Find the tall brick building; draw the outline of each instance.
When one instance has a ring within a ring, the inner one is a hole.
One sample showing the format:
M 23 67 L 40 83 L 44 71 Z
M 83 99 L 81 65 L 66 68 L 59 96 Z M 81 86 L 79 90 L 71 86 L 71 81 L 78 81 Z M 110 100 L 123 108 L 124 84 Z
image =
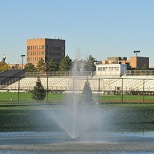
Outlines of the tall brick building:
M 55 60 L 56 64 L 59 64 L 62 58 L 63 59 L 65 56 L 65 40 L 59 39 L 40 38 L 36 38 L 38 39 L 28 39 L 27 41 L 26 58 L 26 63 L 31 63 L 35 65 L 37 65 L 38 61 L 42 58 L 43 59 L 45 63 L 49 61 L 52 57 Z

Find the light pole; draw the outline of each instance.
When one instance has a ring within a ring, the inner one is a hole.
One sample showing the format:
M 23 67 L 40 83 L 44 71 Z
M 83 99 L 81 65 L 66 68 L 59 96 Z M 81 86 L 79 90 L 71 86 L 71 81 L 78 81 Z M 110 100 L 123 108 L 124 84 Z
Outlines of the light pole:
M 23 59 L 25 56 L 26 55 L 21 55 L 22 59 L 22 70 L 23 68 Z
M 136 55 L 136 69 L 137 67 L 137 54 L 140 53 L 140 50 L 135 51 L 134 52 Z

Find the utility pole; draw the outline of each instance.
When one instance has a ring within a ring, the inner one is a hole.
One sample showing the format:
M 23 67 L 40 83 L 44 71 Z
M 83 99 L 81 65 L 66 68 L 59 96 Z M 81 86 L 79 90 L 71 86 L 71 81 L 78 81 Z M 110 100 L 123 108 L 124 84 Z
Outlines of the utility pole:
M 137 54 L 140 53 L 140 50 L 135 51 L 134 52 L 136 55 L 136 69 L 137 67 Z
M 23 59 L 25 56 L 26 55 L 21 55 L 22 59 L 22 70 L 23 68 Z

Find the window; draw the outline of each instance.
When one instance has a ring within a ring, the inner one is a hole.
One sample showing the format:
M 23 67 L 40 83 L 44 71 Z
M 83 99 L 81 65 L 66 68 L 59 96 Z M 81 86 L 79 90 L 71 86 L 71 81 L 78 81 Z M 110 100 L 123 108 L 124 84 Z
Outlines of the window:
M 98 67 L 98 71 L 102 71 L 102 67 Z
M 119 67 L 115 67 L 115 70 L 118 71 L 119 71 Z
M 30 50 L 30 46 L 27 46 L 27 50 Z
M 61 56 L 64 56 L 64 52 L 63 53 L 62 51 Z
M 109 70 L 112 71 L 113 69 L 113 67 L 109 67 Z
M 61 50 L 61 47 L 53 47 L 53 50 Z
M 44 51 L 41 51 L 41 55 L 44 55 Z
M 28 57 L 30 54 L 30 52 L 27 52 Z
M 64 47 L 62 47 L 61 50 L 64 50 Z

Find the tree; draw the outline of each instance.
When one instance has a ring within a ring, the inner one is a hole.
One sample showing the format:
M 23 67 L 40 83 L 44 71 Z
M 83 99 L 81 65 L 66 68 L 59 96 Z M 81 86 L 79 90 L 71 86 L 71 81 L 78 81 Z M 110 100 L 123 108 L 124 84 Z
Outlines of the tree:
M 57 69 L 57 64 L 56 64 L 54 59 L 51 58 L 47 64 L 46 65 L 46 70 L 45 68 L 46 72 L 56 71 Z
M 40 78 L 38 77 L 36 82 L 36 86 L 34 86 L 34 88 L 32 92 L 32 98 L 38 101 L 44 100 L 46 96 L 46 92 L 43 86 L 42 85 Z
M 84 103 L 93 103 L 93 99 L 92 92 L 89 81 L 88 82 L 88 78 L 84 85 L 84 87 L 82 93 L 82 99 Z
M 0 64 L 0 72 L 2 72 L 8 70 L 9 67 L 8 64 L 4 63 L 6 62 L 1 61 Z
M 144 64 L 141 69 L 142 70 L 148 70 L 150 68 L 145 64 Z
M 42 57 L 38 62 L 36 67 L 39 73 L 40 72 L 45 72 L 45 63 Z
M 85 69 L 88 71 L 92 71 L 92 72 L 96 71 L 96 67 L 94 63 L 95 61 L 96 63 L 96 59 L 90 55 L 86 60 L 85 63 Z
M 28 72 L 36 72 L 37 70 L 35 66 L 31 63 L 27 63 L 24 68 L 26 68 L 24 69 Z
M 59 70 L 62 71 L 69 71 L 72 65 L 72 61 L 68 55 L 64 57 L 61 61 L 59 66 Z

